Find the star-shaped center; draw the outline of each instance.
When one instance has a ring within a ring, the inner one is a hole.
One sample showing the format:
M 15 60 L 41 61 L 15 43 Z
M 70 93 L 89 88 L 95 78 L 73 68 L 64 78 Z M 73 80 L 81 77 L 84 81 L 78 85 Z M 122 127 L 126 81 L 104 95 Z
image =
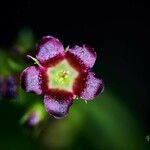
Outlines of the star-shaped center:
M 67 60 L 64 60 L 62 61 L 55 66 L 54 67 L 50 67 L 47 69 L 48 81 L 48 85 L 49 89 L 54 89 L 65 90 L 69 92 L 72 92 L 73 90 L 73 85 L 74 81 L 78 75 L 79 73 L 73 68 L 72 67 L 68 62 Z

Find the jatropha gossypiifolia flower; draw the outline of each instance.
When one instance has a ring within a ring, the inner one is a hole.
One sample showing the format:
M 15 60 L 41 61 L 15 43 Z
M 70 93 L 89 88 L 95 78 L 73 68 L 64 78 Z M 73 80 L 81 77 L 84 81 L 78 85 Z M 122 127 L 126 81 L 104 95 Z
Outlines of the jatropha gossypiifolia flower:
M 94 99 L 97 95 L 103 91 L 104 85 L 103 80 L 96 77 L 94 73 L 91 70 L 96 60 L 96 52 L 90 46 L 84 45 L 82 47 L 76 46 L 69 48 L 64 49 L 62 43 L 57 39 L 51 36 L 44 36 L 37 44 L 36 49 L 37 53 L 36 54 L 36 59 L 29 55 L 27 56 L 34 60 L 37 66 L 31 66 L 27 68 L 22 72 L 21 77 L 21 84 L 23 89 L 28 92 L 32 92 L 38 95 L 44 95 L 44 105 L 48 113 L 52 115 L 56 118 L 61 118 L 65 117 L 68 113 L 69 108 L 72 104 L 75 99 L 79 97 L 85 100 L 90 100 Z

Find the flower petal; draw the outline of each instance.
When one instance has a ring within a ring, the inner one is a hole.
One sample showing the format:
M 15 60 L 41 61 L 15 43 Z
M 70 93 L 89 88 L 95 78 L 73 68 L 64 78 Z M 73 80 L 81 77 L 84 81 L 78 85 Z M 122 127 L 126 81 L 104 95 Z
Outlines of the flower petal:
M 53 90 L 50 95 L 45 95 L 44 98 L 44 104 L 46 109 L 48 113 L 54 116 L 55 118 L 60 119 L 65 117 L 66 116 L 67 116 L 69 108 L 72 105 L 73 101 L 73 97 L 72 93 L 67 92 L 65 91 Z
M 95 78 L 95 74 L 91 72 L 89 72 L 87 76 L 87 77 L 84 89 L 83 90 L 80 95 L 81 98 L 85 100 L 90 100 L 94 99 L 97 95 L 103 91 L 104 87 L 104 85 L 103 80 L 99 79 L 96 77 Z
M 33 66 L 27 68 L 22 72 L 21 77 L 21 85 L 24 90 L 28 92 L 32 92 L 38 94 L 38 95 L 42 94 L 42 90 L 41 85 L 42 84 L 41 81 L 42 83 L 41 78 L 41 73 L 40 68 Z
M 88 72 L 83 72 L 85 73 L 80 73 L 76 79 L 74 81 L 73 86 L 73 90 L 74 94 L 79 96 L 85 87 L 86 79 L 87 81 Z
M 69 54 L 68 58 L 70 57 L 72 59 L 69 59 L 71 62 L 71 64 L 76 64 L 77 62 L 77 65 L 74 65 L 78 68 L 80 65 L 82 68 L 85 69 L 92 68 L 96 60 L 97 55 L 96 54 L 96 53 L 93 48 L 89 47 L 91 46 L 83 45 L 83 47 L 77 46 L 72 47 L 74 48 L 69 49 L 69 51 L 67 53 L 68 56 Z M 79 66 L 79 62 L 80 64 Z
M 53 62 L 57 61 L 62 58 L 63 58 L 64 54 L 64 48 L 61 42 L 57 39 L 51 36 L 46 36 L 44 37 L 38 42 L 37 47 L 37 52 L 36 57 L 42 65 L 48 65 L 52 63 Z

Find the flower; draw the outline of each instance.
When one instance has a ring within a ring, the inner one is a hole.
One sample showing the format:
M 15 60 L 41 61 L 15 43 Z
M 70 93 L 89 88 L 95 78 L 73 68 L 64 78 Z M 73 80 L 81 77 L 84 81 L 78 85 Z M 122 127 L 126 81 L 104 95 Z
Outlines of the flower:
M 17 84 L 16 77 L 14 76 L 9 76 L 6 81 L 7 88 L 6 93 L 5 93 L 7 98 L 15 98 L 17 95 Z
M 9 100 L 15 98 L 17 95 L 17 83 L 16 78 L 17 77 L 10 75 L 7 77 L 0 76 L 0 99 L 7 99 Z
M 57 39 L 51 36 L 44 36 L 37 44 L 36 49 L 37 53 L 36 54 L 36 59 L 29 55 L 28 57 L 32 58 L 38 66 L 31 66 L 27 68 L 22 72 L 21 77 L 21 85 L 24 90 L 28 92 L 32 92 L 38 95 L 44 95 L 44 105 L 48 113 L 52 115 L 56 118 L 61 118 L 65 117 L 68 113 L 69 108 L 72 104 L 75 99 L 79 97 L 85 100 L 90 100 L 94 99 L 97 95 L 103 91 L 104 85 L 103 80 L 96 77 L 94 73 L 91 70 L 96 60 L 97 55 L 93 48 L 87 45 L 79 46 L 75 46 L 71 48 L 64 48 L 61 42 Z
M 32 112 L 31 115 L 30 113 L 25 123 L 27 126 L 27 127 L 31 128 L 37 125 L 37 123 L 38 125 L 40 121 L 39 118 L 38 114 L 36 112 Z

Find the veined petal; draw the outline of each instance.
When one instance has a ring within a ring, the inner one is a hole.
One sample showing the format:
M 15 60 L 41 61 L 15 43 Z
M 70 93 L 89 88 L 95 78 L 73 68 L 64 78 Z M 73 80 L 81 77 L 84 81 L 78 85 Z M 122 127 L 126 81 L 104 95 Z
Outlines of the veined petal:
M 81 98 L 85 100 L 91 100 L 95 98 L 96 96 L 102 92 L 104 88 L 104 84 L 102 79 L 97 79 L 99 78 L 95 77 L 95 74 L 91 72 L 89 72 L 87 76 L 86 81 L 84 86 L 85 86 L 83 90 L 80 95 Z
M 92 68 L 96 60 L 97 55 L 96 54 L 96 53 L 93 48 L 89 47 L 91 46 L 83 45 L 83 47 L 77 46 L 73 46 L 75 47 L 71 48 L 67 51 L 67 55 L 70 55 L 66 58 L 69 58 L 69 60 L 71 63 L 72 64 L 79 69 L 79 65 L 82 69 L 87 69 Z
M 44 98 L 44 104 L 46 109 L 48 113 L 54 116 L 55 118 L 60 119 L 65 117 L 66 116 L 67 116 L 69 108 L 72 105 L 73 101 L 73 97 L 72 93 L 66 92 L 67 91 L 52 90 L 50 95 L 45 95 Z
M 36 57 L 42 65 L 47 65 L 51 64 L 51 65 L 56 62 L 62 59 L 64 55 L 64 48 L 61 42 L 57 39 L 51 36 L 46 36 L 44 37 L 38 42 L 37 47 L 37 52 Z
M 42 94 L 42 90 L 41 85 L 42 84 L 41 77 L 41 72 L 39 67 L 32 66 L 27 68 L 22 72 L 21 77 L 21 85 L 24 90 L 28 92 L 32 92 L 38 94 L 38 95 Z

